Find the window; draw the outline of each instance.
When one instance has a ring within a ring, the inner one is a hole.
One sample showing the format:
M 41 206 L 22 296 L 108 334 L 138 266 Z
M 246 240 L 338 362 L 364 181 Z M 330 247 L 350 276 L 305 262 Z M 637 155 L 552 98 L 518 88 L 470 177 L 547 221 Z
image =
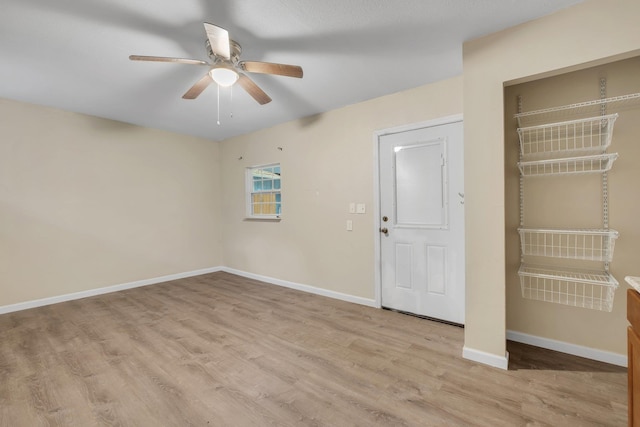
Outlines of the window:
M 279 218 L 281 214 L 281 173 L 280 164 L 267 165 L 247 168 L 246 182 L 247 188 L 247 216 L 251 218 Z

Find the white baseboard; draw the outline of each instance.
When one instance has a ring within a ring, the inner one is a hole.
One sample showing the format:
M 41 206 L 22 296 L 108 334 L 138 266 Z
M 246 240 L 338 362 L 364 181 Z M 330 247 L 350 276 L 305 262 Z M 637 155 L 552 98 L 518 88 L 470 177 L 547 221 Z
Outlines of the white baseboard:
M 190 277 L 222 271 L 272 284 L 344 301 L 372 307 L 379 308 L 374 300 L 341 293 L 311 286 L 282 280 L 246 272 L 225 267 L 213 267 L 198 270 L 164 276 L 116 285 L 93 289 L 51 297 L 8 305 L 0 306 L 0 314 L 4 314 L 58 303 L 130 289 Z
M 494 354 L 470 348 L 465 346 L 463 349 L 463 358 L 469 360 L 488 365 L 494 367 L 506 370 L 508 369 L 508 363 L 509 355 L 507 351 L 504 357 L 499 356 Z
M 515 331 L 507 330 L 506 336 L 508 340 L 518 342 L 565 353 L 607 363 L 624 367 L 627 367 L 628 359 L 626 355 L 606 351 L 564 342 L 537 336 L 527 334 Z
M 376 308 L 380 308 L 373 299 L 364 298 L 325 289 L 278 279 L 246 272 L 226 267 L 222 267 L 221 271 L 240 276 L 288 288 L 323 296 L 348 302 Z
M 0 306 L 0 314 L 4 314 L 58 303 L 73 300 L 110 293 L 174 280 L 222 271 L 222 267 L 209 268 L 163 276 L 155 278 L 147 279 L 116 285 L 104 287 L 56 296 L 13 304 L 10 305 Z

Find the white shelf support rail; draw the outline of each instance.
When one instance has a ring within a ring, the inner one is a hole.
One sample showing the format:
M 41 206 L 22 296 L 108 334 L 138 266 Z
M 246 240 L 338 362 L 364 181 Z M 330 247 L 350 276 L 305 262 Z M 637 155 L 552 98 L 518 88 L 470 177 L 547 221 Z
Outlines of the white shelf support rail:
M 519 226 L 524 228 L 524 181 L 522 176 L 520 173 L 519 180 L 519 222 L 520 220 Z M 517 112 L 520 113 L 522 112 L 522 96 L 518 95 L 517 98 Z M 522 147 L 519 151 L 519 162 L 523 162 L 523 152 Z
M 609 229 L 608 199 L 608 172 L 606 169 L 602 174 L 602 193 L 603 227 L 605 229 Z M 601 77 L 600 82 L 600 100 L 606 100 L 606 79 Z M 604 118 L 607 114 L 607 103 L 604 102 L 600 104 L 600 114 L 603 118 L 603 122 L 602 126 L 604 126 Z M 609 273 L 609 259 L 604 264 L 605 272 Z
M 519 227 L 522 228 L 524 227 L 524 178 L 521 172 L 519 175 Z M 522 96 L 519 95 L 517 98 L 517 109 L 518 113 L 522 113 Z M 523 150 L 521 145 L 519 152 L 519 163 L 523 162 Z M 524 255 L 521 250 L 521 254 L 520 261 L 522 265 L 524 262 Z

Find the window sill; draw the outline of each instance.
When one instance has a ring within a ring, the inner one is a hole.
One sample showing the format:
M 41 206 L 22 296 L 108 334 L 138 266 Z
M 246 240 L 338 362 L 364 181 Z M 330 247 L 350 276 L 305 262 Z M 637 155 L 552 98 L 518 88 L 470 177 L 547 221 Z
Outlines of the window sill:
M 246 217 L 245 216 L 244 221 L 258 222 L 280 222 L 282 218 L 280 217 L 282 216 L 262 216 L 258 217 L 254 216 L 252 217 Z

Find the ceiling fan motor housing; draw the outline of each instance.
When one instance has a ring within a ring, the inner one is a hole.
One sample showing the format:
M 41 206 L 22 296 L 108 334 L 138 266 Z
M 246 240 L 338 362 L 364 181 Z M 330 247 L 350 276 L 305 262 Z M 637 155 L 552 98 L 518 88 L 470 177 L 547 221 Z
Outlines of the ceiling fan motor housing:
M 242 51 L 241 45 L 235 41 L 230 39 L 229 41 L 230 47 L 230 60 L 229 60 L 214 53 L 211 47 L 210 41 L 205 39 L 205 45 L 207 53 L 211 60 L 215 63 L 223 62 L 230 63 L 235 66 L 238 64 L 240 55 Z

